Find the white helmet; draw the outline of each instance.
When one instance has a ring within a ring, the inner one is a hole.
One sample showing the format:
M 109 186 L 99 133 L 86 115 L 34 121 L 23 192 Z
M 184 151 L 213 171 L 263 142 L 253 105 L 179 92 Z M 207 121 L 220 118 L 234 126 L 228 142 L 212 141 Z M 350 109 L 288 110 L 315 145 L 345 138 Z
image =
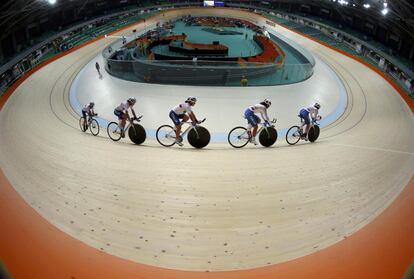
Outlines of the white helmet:
M 136 102 L 136 98 L 134 97 L 130 97 L 127 101 L 130 105 L 134 105 Z
M 197 100 L 196 97 L 190 96 L 189 96 L 185 102 L 187 103 L 194 104 L 198 101 Z
M 265 108 L 269 108 L 271 105 L 271 101 L 268 99 L 266 99 L 262 102 L 261 103 L 265 106 L 267 107 Z
M 319 103 L 315 103 L 314 106 L 316 109 L 320 109 L 320 107 L 321 107 Z

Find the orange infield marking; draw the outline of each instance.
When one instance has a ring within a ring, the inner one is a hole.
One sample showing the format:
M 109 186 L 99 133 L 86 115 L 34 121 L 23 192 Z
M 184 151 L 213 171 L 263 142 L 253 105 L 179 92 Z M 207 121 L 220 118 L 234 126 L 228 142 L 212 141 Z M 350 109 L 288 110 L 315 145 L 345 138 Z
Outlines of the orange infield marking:
M 61 231 L 42 217 L 21 198 L 6 178 L 2 170 L 0 170 L 0 243 L 0 255 L 14 278 L 127 278 L 175 279 L 202 278 L 228 279 L 261 278 L 266 279 L 287 278 L 401 278 L 414 256 L 414 176 L 394 202 L 369 224 L 349 237 L 321 251 L 287 262 L 266 267 L 241 271 L 221 272 L 189 272 L 166 269 L 144 265 L 119 258 L 100 251 L 85 244 Z M 384 77 L 401 95 L 414 113 L 414 103 L 398 85 L 374 67 L 348 54 L 344 54 L 366 65 Z M 0 110 L 7 99 L 22 82 L 35 71 L 52 62 L 48 61 L 35 69 L 13 85 L 0 99 Z M 77 49 L 75 48 L 55 58 L 51 61 Z

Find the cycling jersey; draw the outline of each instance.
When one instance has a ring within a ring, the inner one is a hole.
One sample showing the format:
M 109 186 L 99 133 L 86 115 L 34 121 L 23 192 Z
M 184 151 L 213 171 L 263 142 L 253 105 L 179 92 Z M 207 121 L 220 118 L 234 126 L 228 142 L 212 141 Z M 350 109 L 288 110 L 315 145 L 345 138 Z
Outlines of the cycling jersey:
M 312 106 L 313 107 L 303 108 L 301 109 L 299 114 L 301 118 L 302 118 L 305 120 L 305 124 L 310 124 L 311 119 L 316 119 L 316 118 L 318 115 L 318 109 Z
M 312 107 L 304 108 L 304 109 L 310 113 L 310 117 L 314 119 L 318 116 L 318 109 L 314 108 L 316 107 L 310 106 Z
M 86 113 L 90 115 L 93 114 L 93 108 L 90 107 L 90 104 L 86 105 L 82 110 L 82 112 Z
M 269 121 L 269 118 L 267 114 L 267 109 L 264 105 L 260 104 L 255 104 L 257 105 L 250 106 L 248 109 L 254 113 L 256 113 L 254 114 L 260 113 L 262 118 L 267 121 Z
M 126 112 L 129 108 L 133 107 L 129 105 L 127 101 L 126 103 L 122 103 L 114 109 L 117 111 L 119 111 Z
M 186 103 L 180 103 L 171 110 L 175 113 L 175 114 L 180 115 L 190 112 L 192 112 L 192 110 L 190 104 Z

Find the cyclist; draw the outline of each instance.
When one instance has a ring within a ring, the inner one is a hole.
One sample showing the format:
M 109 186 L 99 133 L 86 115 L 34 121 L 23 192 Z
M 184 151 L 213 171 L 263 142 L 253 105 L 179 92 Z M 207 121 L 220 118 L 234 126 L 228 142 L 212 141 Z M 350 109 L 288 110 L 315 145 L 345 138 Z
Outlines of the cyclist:
M 257 145 L 257 143 L 255 139 L 257 132 L 258 128 L 258 124 L 261 120 L 260 119 L 256 114 L 260 113 L 262 118 L 264 119 L 266 125 L 270 126 L 269 119 L 269 118 L 267 114 L 267 110 L 271 105 L 271 101 L 267 99 L 266 99 L 258 104 L 248 107 L 245 111 L 244 115 L 248 122 L 247 130 L 249 137 L 249 141 L 255 145 Z M 253 132 L 252 130 L 253 127 Z
M 188 121 L 190 118 L 193 124 L 193 125 L 200 123 L 197 119 L 193 111 L 192 112 L 192 107 L 196 104 L 197 100 L 196 97 L 190 96 L 189 96 L 185 102 L 181 103 L 176 106 L 170 111 L 169 116 L 173 122 L 175 126 L 176 141 L 174 142 L 180 146 L 183 146 L 182 139 L 180 135 L 181 133 L 181 129 L 182 123 Z
M 82 115 L 85 120 L 84 123 L 84 130 L 86 131 L 88 127 L 88 124 L 90 120 L 90 118 L 97 115 L 94 111 L 94 105 L 95 105 L 93 101 L 91 101 L 87 105 L 86 104 L 82 110 Z
M 300 131 L 304 132 L 303 131 L 303 127 L 306 126 L 305 131 L 305 133 L 302 133 L 302 136 L 307 142 L 308 138 L 308 134 L 310 127 L 311 120 L 312 121 L 319 120 L 323 117 L 319 115 L 318 116 L 318 111 L 321 107 L 319 103 L 315 103 L 314 105 L 307 108 L 302 108 L 299 113 L 299 117 L 305 121 L 302 123 Z
M 135 112 L 133 108 L 136 102 L 136 100 L 134 97 L 130 97 L 125 103 L 121 103 L 120 105 L 115 108 L 114 113 L 118 118 L 118 124 L 121 129 L 121 137 L 125 137 L 124 128 L 125 128 L 126 120 L 129 118 L 128 109 L 130 109 L 133 115 L 133 119 L 137 119 Z

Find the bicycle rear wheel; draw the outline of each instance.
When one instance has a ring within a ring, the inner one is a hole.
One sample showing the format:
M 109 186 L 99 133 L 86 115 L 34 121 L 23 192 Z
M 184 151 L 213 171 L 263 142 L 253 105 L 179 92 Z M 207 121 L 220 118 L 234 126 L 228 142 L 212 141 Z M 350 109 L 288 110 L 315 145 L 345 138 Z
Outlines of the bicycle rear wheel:
M 310 128 L 308 138 L 310 142 L 315 142 L 318 138 L 320 133 L 320 129 L 318 125 L 314 125 Z
M 269 147 L 273 145 L 276 141 L 278 136 L 276 129 L 273 127 L 269 127 L 267 128 L 262 130 L 259 135 L 259 141 L 261 145 L 265 147 Z
M 96 119 L 92 119 L 89 126 L 90 132 L 95 136 L 97 136 L 99 134 L 100 128 L 98 123 Z
M 131 141 L 136 144 L 141 144 L 145 141 L 146 137 L 146 132 L 144 128 L 139 124 L 134 123 L 134 124 L 129 127 L 128 131 L 128 135 Z
M 228 141 L 231 146 L 235 148 L 241 148 L 248 144 L 249 140 L 249 136 L 247 132 L 247 129 L 243 127 L 235 127 L 229 132 L 228 137 Z
M 85 132 L 86 130 L 85 119 L 82 115 L 82 117 L 80 117 L 79 121 L 79 125 L 82 132 Z
M 286 134 L 286 140 L 288 144 L 293 145 L 297 143 L 300 139 L 300 127 L 298 126 L 292 126 L 288 131 Z
M 159 127 L 156 132 L 156 138 L 157 140 L 162 146 L 169 147 L 173 146 L 175 143 L 176 138 L 175 131 L 173 127 L 169 125 L 163 125 Z
M 189 132 L 187 137 L 188 141 L 193 147 L 198 148 L 202 148 L 206 146 L 207 146 L 210 141 L 210 135 L 209 131 L 205 128 L 201 126 L 197 126 L 192 128 Z
M 115 141 L 119 141 L 121 138 L 121 130 L 116 122 L 110 122 L 108 125 L 107 130 L 108 136 L 109 136 L 111 140 Z

